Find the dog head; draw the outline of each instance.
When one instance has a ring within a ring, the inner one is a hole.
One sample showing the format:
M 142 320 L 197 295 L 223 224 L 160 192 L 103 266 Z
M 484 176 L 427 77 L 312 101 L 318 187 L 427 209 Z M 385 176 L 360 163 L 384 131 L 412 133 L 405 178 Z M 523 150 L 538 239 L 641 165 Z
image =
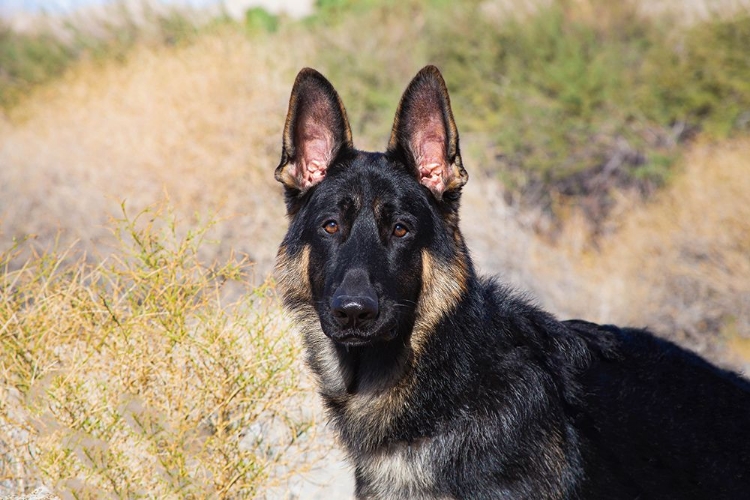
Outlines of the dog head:
M 400 101 L 387 150 L 381 154 L 355 150 L 345 108 L 331 83 L 313 69 L 302 69 L 294 83 L 284 130 L 282 156 L 274 177 L 283 184 L 290 224 L 277 258 L 277 274 L 286 305 L 307 321 L 314 310 L 323 333 L 334 342 L 347 348 L 380 345 L 401 338 L 413 343 L 420 333 L 431 329 L 459 299 L 465 288 L 470 265 L 458 226 L 459 193 L 468 178 L 461 161 L 458 136 L 444 80 L 435 66 L 424 67 L 412 81 Z

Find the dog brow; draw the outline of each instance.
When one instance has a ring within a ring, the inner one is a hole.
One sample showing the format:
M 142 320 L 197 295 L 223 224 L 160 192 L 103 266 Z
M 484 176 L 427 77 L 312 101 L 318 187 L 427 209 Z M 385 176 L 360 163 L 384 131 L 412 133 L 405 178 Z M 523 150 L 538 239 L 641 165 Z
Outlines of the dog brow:
M 358 210 L 361 204 L 358 196 L 351 195 L 347 195 L 340 200 L 337 204 L 337 206 L 341 211 L 345 213 L 353 208 L 354 210 Z
M 375 216 L 377 220 L 386 219 L 392 216 L 396 211 L 396 207 L 390 202 L 386 201 L 382 201 L 379 199 L 375 199 L 373 202 L 373 209 Z
M 371 206 L 376 219 L 380 219 L 381 216 L 383 211 L 383 205 L 379 197 L 375 196 L 372 202 Z

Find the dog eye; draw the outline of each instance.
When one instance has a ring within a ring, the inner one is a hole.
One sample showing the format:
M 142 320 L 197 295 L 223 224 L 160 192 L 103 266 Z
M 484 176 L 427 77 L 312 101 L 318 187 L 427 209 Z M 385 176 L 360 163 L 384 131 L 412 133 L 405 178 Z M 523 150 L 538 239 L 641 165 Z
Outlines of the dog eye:
M 332 220 L 330 220 L 325 223 L 323 227 L 326 232 L 330 234 L 334 234 L 338 232 L 339 228 L 339 227 L 336 221 Z
M 393 235 L 398 238 L 402 238 L 403 237 L 408 233 L 408 229 L 403 224 L 397 223 L 394 227 L 393 231 Z

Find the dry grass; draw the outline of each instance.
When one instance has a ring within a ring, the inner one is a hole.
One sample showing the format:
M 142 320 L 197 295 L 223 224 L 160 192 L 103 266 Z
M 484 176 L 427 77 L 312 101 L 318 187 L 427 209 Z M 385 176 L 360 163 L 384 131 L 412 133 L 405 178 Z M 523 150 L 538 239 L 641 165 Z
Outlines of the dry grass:
M 254 498 L 275 484 L 284 484 L 315 462 L 312 436 L 307 433 L 313 423 L 308 398 L 293 367 L 299 362 L 299 345 L 291 340 L 270 286 L 248 287 L 247 262 L 236 258 L 206 267 L 197 255 L 206 231 L 192 228 L 181 238 L 172 215 L 147 212 L 120 223 L 117 254 L 95 265 L 66 258 L 65 252 L 35 256 L 15 272 L 7 268 L 14 252 L 0 254 L 0 263 L 5 269 L 0 282 L 0 374 L 3 379 L 0 396 L 0 492 L 30 492 L 40 481 L 58 492 L 80 498 L 148 496 L 162 498 Z
M 694 147 L 683 163 L 681 174 L 669 188 L 646 205 L 633 207 L 629 202 L 622 203 L 627 208 L 613 218 L 620 228 L 601 240 L 601 251 L 585 250 L 574 257 L 582 280 L 591 285 L 588 295 L 575 309 L 578 314 L 588 314 L 601 321 L 615 321 L 638 325 L 652 325 L 662 333 L 703 352 L 716 355 L 722 348 L 715 340 L 731 340 L 731 347 L 741 347 L 743 338 L 750 339 L 750 182 L 750 141 L 745 139 L 721 144 L 704 144 Z
M 268 269 L 284 227 L 282 205 L 267 202 L 280 192 L 270 173 L 278 159 L 278 145 L 290 82 L 303 61 L 304 48 L 279 60 L 272 40 L 250 40 L 230 30 L 220 35 L 207 36 L 188 48 L 136 51 L 127 65 L 111 64 L 103 68 L 82 64 L 62 82 L 42 90 L 12 117 L 13 123 L 0 124 L 0 233 L 3 240 L 34 235 L 41 247 L 47 247 L 61 230 L 64 245 L 80 238 L 86 248 L 102 251 L 112 241 L 104 225 L 124 199 L 134 211 L 160 200 L 167 191 L 175 208 L 184 216 L 219 212 L 232 221 L 218 224 L 212 237 L 231 241 L 236 250 L 247 253 L 264 269 Z
M 196 390 L 178 368 L 182 364 L 202 364 L 191 336 L 177 359 L 168 357 L 169 339 L 149 325 L 120 347 L 134 350 L 129 358 L 116 345 L 101 353 L 99 342 L 114 327 L 97 297 L 129 287 L 111 276 L 103 265 L 124 258 L 122 245 L 113 236 L 109 219 L 119 213 L 123 199 L 133 214 L 168 197 L 181 224 L 176 227 L 175 238 L 186 238 L 191 228 L 206 226 L 204 219 L 217 215 L 205 234 L 214 243 L 197 248 L 200 263 L 231 259 L 235 253 L 248 255 L 255 265 L 242 279 L 262 285 L 286 225 L 280 189 L 272 178 L 291 82 L 309 50 L 304 33 L 281 34 L 294 40 L 299 47 L 279 60 L 276 40 L 250 39 L 233 30 L 204 37 L 188 48 L 137 49 L 124 64 L 81 64 L 62 81 L 41 89 L 0 126 L 0 250 L 4 250 L 4 284 L 11 288 L 21 283 L 39 306 L 23 311 L 16 301 L 3 302 L 2 357 L 2 426 L 13 438 L 1 445 L 4 454 L 0 493 L 27 491 L 40 479 L 58 491 L 77 491 L 81 497 L 102 490 L 122 496 L 131 486 L 158 497 L 198 490 L 198 497 L 216 493 L 229 483 L 218 475 L 232 471 L 209 461 L 232 456 L 201 449 L 204 430 L 193 427 L 194 435 L 180 433 L 200 419 L 209 422 L 216 407 L 207 399 L 226 380 L 206 365 L 203 374 L 214 382 Z M 264 369 L 285 353 L 294 355 L 281 371 L 284 377 L 300 377 L 295 343 L 279 344 L 279 325 L 248 325 L 258 315 L 278 316 L 276 301 L 229 283 L 236 304 L 213 303 L 210 312 L 233 324 L 227 334 L 237 342 L 248 339 L 242 325 L 259 327 L 258 335 L 278 350 L 250 353 L 252 342 L 237 350 L 203 354 L 247 361 L 232 367 L 235 377 L 251 376 L 255 368 Z M 311 448 L 334 446 L 330 436 L 315 440 L 313 432 L 307 432 L 291 467 L 278 469 L 269 456 L 258 462 L 256 479 L 247 474 L 231 490 L 244 497 L 269 495 L 275 499 L 311 486 L 306 481 L 289 479 L 290 469 L 299 474 L 319 465 Z M 136 390 L 147 417 L 167 426 L 160 437 L 117 418 L 132 393 L 132 378 L 151 383 Z M 44 365 L 45 381 L 31 383 L 31 373 L 19 375 L 14 349 L 29 351 L 29 359 L 61 359 Z M 151 311 L 131 314 L 131 328 L 177 310 L 178 304 L 153 303 Z M 248 443 L 274 429 L 244 422 Z M 75 248 L 24 264 L 31 247 L 44 256 L 44 249 Z M 62 407 L 49 422 L 41 417 L 53 397 L 74 409 Z M 179 291 L 163 282 L 146 283 L 154 297 Z M 246 419 L 268 420 L 260 405 L 247 410 L 236 410 Z M 85 457 L 89 444 L 106 455 L 97 462 Z M 168 478 L 174 468 L 190 480 L 178 485 Z M 13 377 L 34 388 L 34 398 L 28 398 Z M 265 390 L 282 392 L 289 388 L 275 379 Z M 301 405 L 309 422 L 315 403 L 307 399 Z M 208 327 L 202 322 L 220 320 L 202 315 L 189 326 Z M 75 308 L 91 317 L 59 314 Z M 87 412 L 102 428 L 88 429 Z M 56 376 L 59 365 L 64 363 L 66 378 Z M 158 448 L 169 440 L 176 443 L 174 449 Z M 14 251 L 13 241 L 31 240 Z M 100 281 L 115 289 L 99 290 Z M 257 401 L 273 408 L 277 401 Z M 83 306 L 70 302 L 80 295 Z M 143 355 L 136 348 L 149 346 Z

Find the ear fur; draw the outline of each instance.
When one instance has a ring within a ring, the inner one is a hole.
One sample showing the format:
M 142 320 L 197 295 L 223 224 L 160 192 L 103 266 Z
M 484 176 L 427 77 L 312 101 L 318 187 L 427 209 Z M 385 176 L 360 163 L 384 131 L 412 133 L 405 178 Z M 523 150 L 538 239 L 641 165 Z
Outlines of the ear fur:
M 450 100 L 445 83 L 438 69 L 434 66 L 425 66 L 413 79 L 403 94 L 396 114 L 388 147 L 389 152 L 403 157 L 421 184 L 427 187 L 439 201 L 447 193 L 458 193 L 468 179 L 468 175 L 462 164 L 459 148 L 459 139 L 450 104 Z
M 275 178 L 287 188 L 298 193 L 303 193 L 323 179 L 328 168 L 342 148 L 352 148 L 352 136 L 345 109 L 335 89 L 325 77 L 311 68 L 304 68 L 298 73 L 292 91 L 283 136 L 283 144 L 281 161 L 275 172 Z

